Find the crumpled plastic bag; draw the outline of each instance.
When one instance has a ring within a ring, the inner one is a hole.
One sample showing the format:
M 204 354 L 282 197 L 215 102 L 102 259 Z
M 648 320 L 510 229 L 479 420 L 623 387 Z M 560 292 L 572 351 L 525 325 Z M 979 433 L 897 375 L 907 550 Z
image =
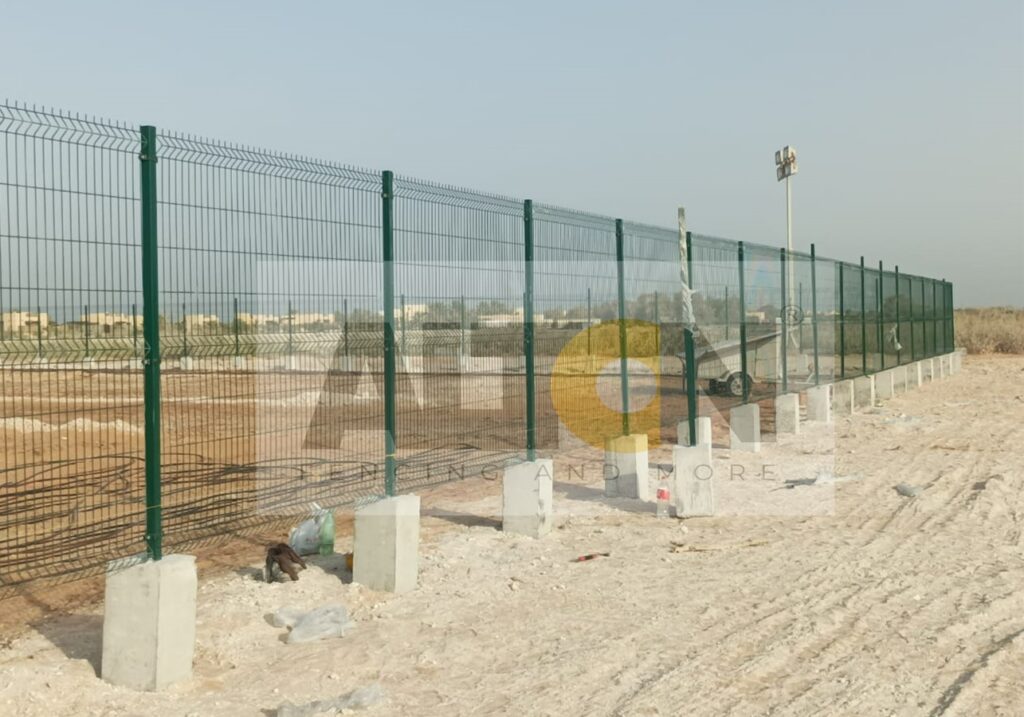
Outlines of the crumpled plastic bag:
M 311 611 L 306 611 L 290 607 L 281 608 L 272 615 L 271 621 L 274 626 L 292 628 L 286 640 L 287 644 L 296 644 L 310 642 L 335 637 L 342 637 L 355 625 L 349 618 L 346 608 L 338 603 L 319 607 Z
M 329 511 L 324 509 L 318 504 L 314 502 L 311 506 L 312 517 L 305 520 L 298 526 L 292 529 L 289 534 L 288 543 L 300 556 L 319 553 L 321 525 Z
M 368 686 L 357 689 L 350 693 L 331 699 L 316 701 L 301 705 L 296 705 L 290 702 L 283 703 L 277 710 L 277 717 L 312 717 L 323 714 L 335 714 L 347 709 L 363 709 L 373 706 L 384 699 L 384 692 L 379 684 L 375 683 Z

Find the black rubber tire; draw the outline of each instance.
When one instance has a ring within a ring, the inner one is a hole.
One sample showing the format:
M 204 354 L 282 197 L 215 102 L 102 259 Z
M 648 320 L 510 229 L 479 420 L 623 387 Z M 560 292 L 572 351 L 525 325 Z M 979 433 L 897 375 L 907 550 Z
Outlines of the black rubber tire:
M 743 391 L 742 374 L 738 372 L 731 373 L 724 383 L 724 392 L 733 397 L 742 397 Z M 747 375 L 746 378 L 748 391 L 752 384 L 751 376 Z

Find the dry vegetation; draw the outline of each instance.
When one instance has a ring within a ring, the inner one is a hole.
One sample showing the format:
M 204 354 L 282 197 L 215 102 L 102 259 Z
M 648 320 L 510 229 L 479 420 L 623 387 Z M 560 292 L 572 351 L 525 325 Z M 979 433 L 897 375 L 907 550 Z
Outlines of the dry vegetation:
M 956 345 L 964 347 L 971 353 L 1004 353 L 1019 354 L 1024 353 L 1024 309 L 1005 307 L 997 308 L 969 309 L 955 310 L 955 323 Z

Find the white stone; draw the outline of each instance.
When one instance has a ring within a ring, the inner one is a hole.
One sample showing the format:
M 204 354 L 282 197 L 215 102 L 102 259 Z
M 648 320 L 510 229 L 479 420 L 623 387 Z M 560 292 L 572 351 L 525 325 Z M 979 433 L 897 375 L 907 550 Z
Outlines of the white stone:
M 414 589 L 417 583 L 420 510 L 420 498 L 414 495 L 401 495 L 382 499 L 358 508 L 355 513 L 353 559 L 353 581 L 374 590 L 401 593 Z
M 549 459 L 541 459 L 509 466 L 504 471 L 502 491 L 502 528 L 504 532 L 513 533 L 535 538 L 539 538 L 548 533 L 552 527 L 553 504 L 553 461 Z
M 730 431 L 730 445 L 732 450 L 758 453 L 761 449 L 761 440 L 759 405 L 755 403 L 751 403 L 734 407 L 730 411 L 729 423 Z
M 694 447 L 678 446 L 673 447 L 674 487 L 674 500 L 678 517 L 701 516 L 715 515 L 714 482 L 711 445 L 700 444 Z
M 874 407 L 875 391 L 875 387 L 874 376 L 868 375 L 855 378 L 853 382 L 854 388 L 854 406 L 855 410 L 861 410 Z
M 786 433 L 799 434 L 800 430 L 800 407 L 799 394 L 794 393 L 778 395 L 775 399 L 775 425 L 777 434 Z
M 610 497 L 619 496 L 639 499 L 646 501 L 651 499 L 648 472 L 648 443 L 646 434 L 636 434 L 606 440 L 604 469 L 605 485 L 605 495 Z
M 151 560 L 122 569 L 110 567 L 106 576 L 101 673 L 104 680 L 112 684 L 138 690 L 159 690 L 191 678 L 195 643 L 197 575 L 194 556 L 169 555 L 158 561 Z
M 851 415 L 854 407 L 854 386 L 852 380 L 842 380 L 832 385 L 832 410 L 835 415 Z
M 828 423 L 832 422 L 831 386 L 826 384 L 807 389 L 807 417 L 809 421 Z

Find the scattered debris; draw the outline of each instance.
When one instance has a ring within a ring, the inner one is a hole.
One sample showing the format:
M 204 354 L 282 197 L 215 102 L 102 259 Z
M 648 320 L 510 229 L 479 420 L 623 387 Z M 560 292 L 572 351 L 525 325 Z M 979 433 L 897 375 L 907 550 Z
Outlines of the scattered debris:
M 266 555 L 265 578 L 267 583 L 275 582 L 274 567 L 277 566 L 281 572 L 287 574 L 293 582 L 298 580 L 298 570 L 308 568 L 305 562 L 287 543 L 276 543 L 268 546 Z
M 916 486 L 912 486 L 906 483 L 901 483 L 895 486 L 895 489 L 900 495 L 911 498 L 916 497 L 922 492 L 923 488 Z
M 569 562 L 583 562 L 587 561 L 592 560 L 599 557 L 610 557 L 610 552 L 597 552 L 583 555 L 576 558 Z
M 333 604 L 320 607 L 309 612 L 289 607 L 282 608 L 273 614 L 271 621 L 274 626 L 292 628 L 286 639 L 287 644 L 295 644 L 315 641 L 332 637 L 343 637 L 348 629 L 354 628 L 354 623 L 350 621 L 347 610 L 343 605 Z
M 321 527 L 330 512 L 314 502 L 311 506 L 311 517 L 305 520 L 301 524 L 290 531 L 288 543 L 299 555 L 309 555 L 318 553 L 321 541 Z
M 766 540 L 753 540 L 742 543 L 730 545 L 708 545 L 690 544 L 671 541 L 671 552 L 677 553 L 684 552 L 709 552 L 758 547 L 768 545 L 770 541 Z
M 331 699 L 316 701 L 301 705 L 295 705 L 289 701 L 284 703 L 277 709 L 277 717 L 310 717 L 323 714 L 337 714 L 344 710 L 363 709 L 370 707 L 384 700 L 384 692 L 379 684 L 375 683 L 366 687 L 362 687 L 344 695 Z

